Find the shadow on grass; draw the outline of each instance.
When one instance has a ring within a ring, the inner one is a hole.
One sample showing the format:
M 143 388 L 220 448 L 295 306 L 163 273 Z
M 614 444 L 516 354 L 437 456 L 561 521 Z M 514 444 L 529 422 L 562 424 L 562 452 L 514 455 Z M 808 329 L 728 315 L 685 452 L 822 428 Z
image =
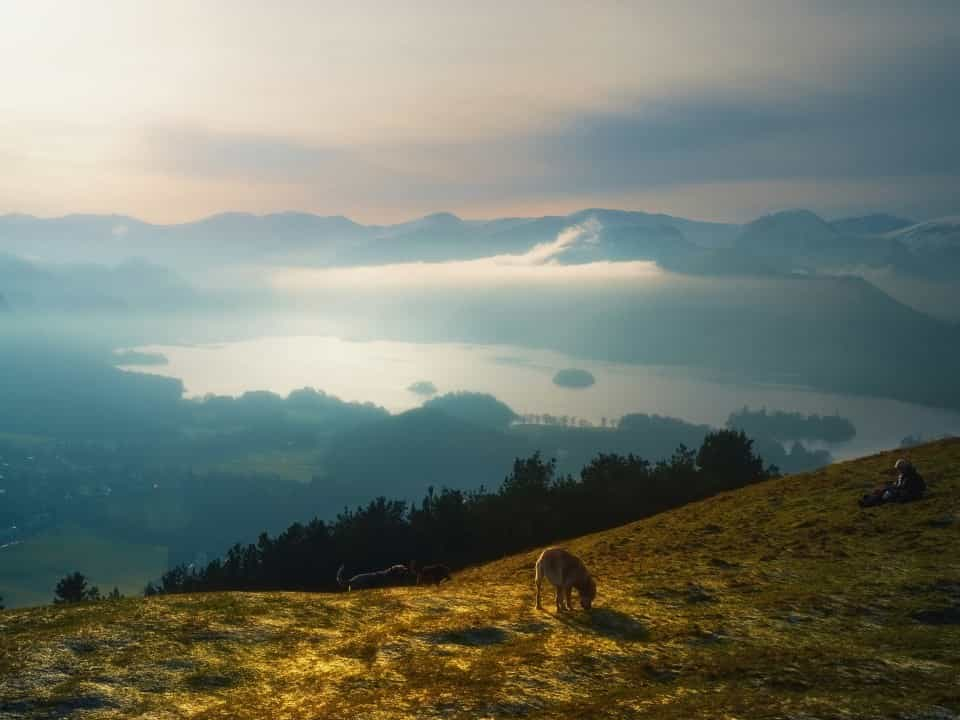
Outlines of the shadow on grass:
M 241 684 L 244 678 L 242 672 L 226 669 L 221 672 L 209 669 L 203 669 L 190 674 L 185 679 L 185 683 L 188 688 L 194 691 L 205 691 L 232 688 Z
M 590 611 L 578 611 L 566 613 L 554 616 L 560 621 L 570 627 L 604 636 L 609 638 L 635 642 L 649 639 L 649 631 L 641 621 L 631 615 L 609 608 L 595 608 Z
M 465 646 L 479 646 L 500 644 L 506 642 L 509 636 L 507 632 L 497 627 L 491 626 L 487 627 L 479 627 L 429 634 L 425 639 L 429 642 L 437 644 L 449 644 Z

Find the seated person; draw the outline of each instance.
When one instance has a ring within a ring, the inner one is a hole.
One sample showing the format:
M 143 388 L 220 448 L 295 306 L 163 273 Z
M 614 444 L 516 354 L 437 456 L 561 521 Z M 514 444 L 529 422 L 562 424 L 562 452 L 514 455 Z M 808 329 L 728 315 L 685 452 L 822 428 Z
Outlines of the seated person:
M 897 480 L 864 496 L 858 503 L 862 508 L 892 502 L 907 502 L 919 499 L 923 494 L 926 488 L 925 482 L 912 464 L 905 459 L 901 458 L 896 462 L 894 467 L 899 473 Z

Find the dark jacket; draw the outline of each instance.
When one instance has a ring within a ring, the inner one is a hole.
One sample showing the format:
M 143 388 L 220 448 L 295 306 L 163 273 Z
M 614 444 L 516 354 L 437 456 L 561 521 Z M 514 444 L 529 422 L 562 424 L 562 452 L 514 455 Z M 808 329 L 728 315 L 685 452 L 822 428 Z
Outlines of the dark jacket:
M 898 495 L 903 499 L 916 499 L 922 496 L 926 489 L 926 484 L 922 477 L 913 466 L 908 466 L 902 471 L 895 485 L 898 490 Z

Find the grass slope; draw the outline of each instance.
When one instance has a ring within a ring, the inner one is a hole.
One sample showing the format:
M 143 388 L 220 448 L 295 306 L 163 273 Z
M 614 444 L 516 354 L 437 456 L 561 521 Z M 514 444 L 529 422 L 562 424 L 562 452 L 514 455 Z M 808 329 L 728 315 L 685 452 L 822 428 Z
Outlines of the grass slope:
M 910 452 L 932 485 L 928 498 L 910 505 L 859 510 L 855 498 L 887 474 L 895 456 L 888 453 L 732 492 L 655 517 L 567 543 L 596 571 L 600 593 L 594 611 L 557 615 L 533 610 L 532 551 L 462 572 L 440 589 L 408 588 L 334 595 L 288 593 L 179 596 L 0 612 L 0 717 L 289 718 L 562 718 L 952 718 L 960 709 L 960 440 L 932 443 Z

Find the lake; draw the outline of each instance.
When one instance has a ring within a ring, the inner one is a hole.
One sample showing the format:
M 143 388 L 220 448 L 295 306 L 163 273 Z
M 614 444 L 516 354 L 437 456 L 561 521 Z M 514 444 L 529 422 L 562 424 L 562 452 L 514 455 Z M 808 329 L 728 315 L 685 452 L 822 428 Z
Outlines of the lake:
M 407 389 L 417 381 L 431 381 L 440 393 L 464 390 L 491 393 L 519 413 L 575 416 L 599 424 L 602 418 L 614 419 L 635 412 L 674 417 L 691 422 L 722 426 L 731 412 L 743 407 L 842 415 L 856 424 L 857 436 L 850 442 L 829 446 L 836 459 L 851 458 L 898 446 L 907 434 L 930 439 L 947 434 L 960 434 L 960 413 L 880 398 L 828 393 L 795 386 L 723 380 L 698 369 L 606 363 L 575 358 L 561 353 L 512 346 L 346 340 L 328 336 L 273 336 L 212 345 L 151 345 L 134 348 L 138 351 L 165 355 L 168 364 L 124 368 L 182 379 L 188 396 L 237 395 L 250 390 L 268 390 L 284 395 L 306 385 L 350 401 L 371 402 L 396 412 L 414 408 L 427 399 Z M 570 368 L 586 370 L 596 378 L 593 386 L 578 388 L 559 387 L 552 380 L 557 371 Z

